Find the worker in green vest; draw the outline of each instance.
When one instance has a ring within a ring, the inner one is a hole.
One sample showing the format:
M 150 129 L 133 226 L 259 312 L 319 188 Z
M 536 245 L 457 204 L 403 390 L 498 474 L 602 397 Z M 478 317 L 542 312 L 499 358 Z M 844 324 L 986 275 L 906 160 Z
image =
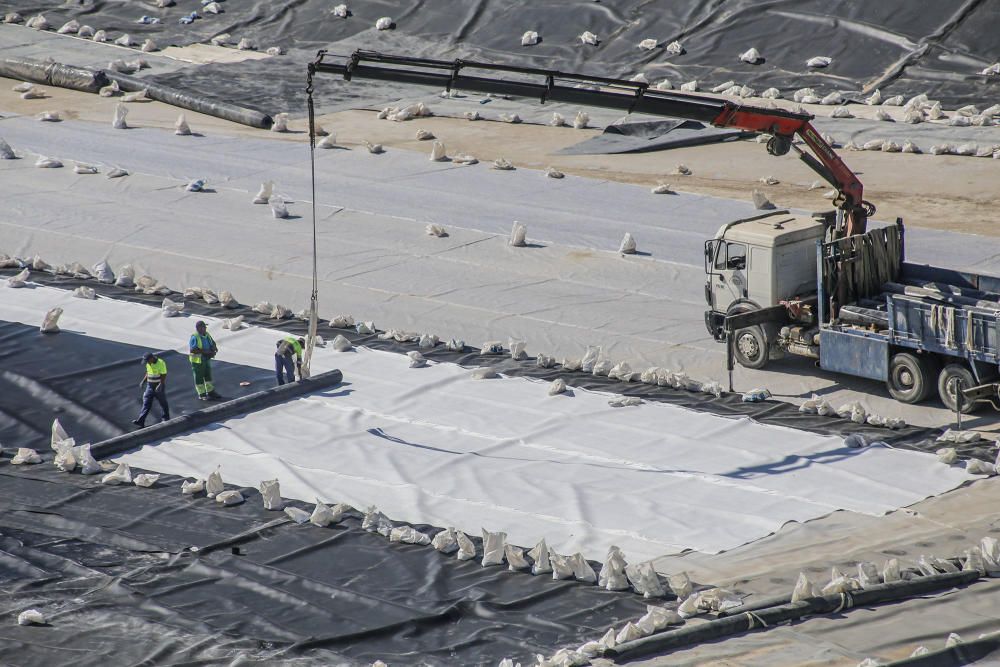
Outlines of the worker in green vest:
M 143 357 L 145 368 L 145 374 L 142 382 L 145 386 L 142 401 L 142 407 L 139 415 L 132 423 L 141 428 L 145 426 L 145 420 L 151 409 L 154 397 L 159 404 L 162 414 L 162 421 L 170 420 L 168 403 L 166 397 L 166 387 L 167 367 L 164 360 L 151 352 L 147 352 Z
M 197 393 L 200 400 L 219 399 L 223 398 L 215 391 L 212 376 L 211 362 L 218 351 L 218 347 L 212 336 L 208 333 L 205 321 L 197 321 L 196 326 L 196 331 L 189 339 L 189 360 L 191 364 Z
M 277 342 L 277 349 L 275 353 L 275 371 L 278 385 L 285 384 L 285 375 L 288 383 L 295 382 L 295 370 L 297 369 L 299 378 L 302 379 L 302 354 L 306 339 L 287 336 L 281 340 Z

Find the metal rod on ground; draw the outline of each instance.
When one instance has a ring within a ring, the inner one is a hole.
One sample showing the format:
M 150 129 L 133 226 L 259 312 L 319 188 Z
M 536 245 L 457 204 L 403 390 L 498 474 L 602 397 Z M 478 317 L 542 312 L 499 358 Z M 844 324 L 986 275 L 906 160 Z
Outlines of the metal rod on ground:
M 980 578 L 980 571 L 972 570 L 918 577 L 912 580 L 882 584 L 853 592 L 811 598 L 797 602 L 748 612 L 649 636 L 619 645 L 604 652 L 605 657 L 631 659 L 664 652 L 756 629 L 768 628 L 779 623 L 815 614 L 836 613 L 851 607 L 884 603 L 970 583 Z

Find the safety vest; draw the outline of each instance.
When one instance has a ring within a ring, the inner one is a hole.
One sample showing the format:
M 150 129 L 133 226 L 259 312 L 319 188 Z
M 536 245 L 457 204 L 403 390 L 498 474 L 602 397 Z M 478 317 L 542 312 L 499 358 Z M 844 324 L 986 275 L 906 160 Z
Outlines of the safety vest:
M 152 384 L 156 384 L 160 382 L 161 378 L 167 374 L 167 366 L 163 359 L 159 358 L 154 363 L 146 363 L 146 377 L 148 382 Z
M 287 355 L 289 351 L 294 352 L 298 360 L 301 361 L 303 348 L 294 336 L 286 336 L 279 345 L 279 354 L 283 355 Z
M 205 350 L 205 339 L 207 339 L 209 348 L 217 347 L 214 340 L 210 334 L 206 332 L 207 333 L 203 336 L 196 333 L 191 337 L 195 340 L 195 345 L 198 349 Z M 194 364 L 198 364 L 202 363 L 202 355 L 189 354 L 189 361 Z

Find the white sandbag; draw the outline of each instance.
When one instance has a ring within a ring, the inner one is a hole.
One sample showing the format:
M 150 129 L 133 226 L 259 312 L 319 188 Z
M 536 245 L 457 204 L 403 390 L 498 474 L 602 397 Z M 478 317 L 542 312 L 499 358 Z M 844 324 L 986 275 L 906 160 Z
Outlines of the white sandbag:
M 255 42 L 249 38 L 245 37 L 241 38 L 236 47 L 239 50 L 256 50 L 257 46 Z
M 4 139 L 0 138 L 0 159 L 6 159 L 11 160 L 17 158 L 16 154 L 12 148 Z
M 75 439 L 69 438 L 53 443 L 53 447 L 55 454 L 53 462 L 56 468 L 62 472 L 71 472 L 76 468 L 77 462 L 75 452 Z
M 289 216 L 289 212 L 284 198 L 280 195 L 272 195 L 268 202 L 274 219 L 287 219 Z
M 502 565 L 504 558 L 504 549 L 506 542 L 506 532 L 492 532 L 482 529 L 483 547 L 483 557 L 481 562 L 482 566 Z
M 548 124 L 554 127 L 559 127 L 566 126 L 567 124 L 563 115 L 557 112 L 554 112 Z
M 123 462 L 118 464 L 116 469 L 112 472 L 104 476 L 101 480 L 101 484 L 108 485 L 131 484 L 133 480 L 130 468 L 129 468 L 128 464 Z
M 846 418 L 858 424 L 862 424 L 866 423 L 867 417 L 867 410 L 857 401 L 852 401 L 840 407 L 837 411 L 837 415 L 842 418 Z
M 264 509 L 273 511 L 283 509 L 284 503 L 280 494 L 280 485 L 278 479 L 266 480 L 261 481 L 259 488 L 262 498 Z
M 750 48 L 750 49 L 739 55 L 739 60 L 746 63 L 755 65 L 761 62 L 763 59 L 759 51 L 755 48 Z
M 30 609 L 20 613 L 17 618 L 18 624 L 23 626 L 30 625 L 46 625 L 46 620 L 42 612 L 34 609 Z
M 210 474 L 205 483 L 205 489 L 207 497 L 211 498 L 224 491 L 225 487 L 221 474 L 221 466 L 219 466 Z
M 277 113 L 273 118 L 271 129 L 272 132 L 284 133 L 289 131 L 287 123 L 288 123 L 288 113 Z
M 687 176 L 693 174 L 690 168 L 683 164 L 677 164 L 673 172 L 672 173 L 676 175 L 680 175 Z
M 390 531 L 388 538 L 390 542 L 420 545 L 428 546 L 431 542 L 431 538 L 410 526 L 401 526 L 393 527 Z
M 667 576 L 667 582 L 670 589 L 678 599 L 682 600 L 688 598 L 693 593 L 693 584 L 685 571 Z
M 794 603 L 810 598 L 819 597 L 819 592 L 804 572 L 800 572 L 791 597 L 791 602 Z
M 75 289 L 72 294 L 75 298 L 89 299 L 92 300 L 97 298 L 96 290 L 92 288 L 84 286 L 80 286 Z
M 346 19 L 348 16 L 348 8 L 346 4 L 339 4 L 332 9 L 331 14 L 336 17 Z
M 382 17 L 377 20 L 375 24 L 375 28 L 380 31 L 389 30 L 393 25 L 393 20 L 389 17 Z
M 539 40 L 539 36 L 538 32 L 529 30 L 523 33 L 521 37 L 521 46 L 532 46 L 538 44 Z
M 40 333 L 58 333 L 60 330 L 58 325 L 58 321 L 63 312 L 62 308 L 57 307 L 52 309 L 47 312 L 43 319 L 43 322 L 40 328 Z
M 626 566 L 625 573 L 633 589 L 647 599 L 662 597 L 667 594 L 650 560 L 642 563 Z
M 457 559 L 461 561 L 470 560 L 476 557 L 476 549 L 474 544 L 470 538 L 463 532 L 459 530 L 455 530 L 455 535 L 458 548 L 456 555 Z
M 512 124 L 520 124 L 522 121 L 518 114 L 509 114 L 503 113 L 499 115 L 501 121 Z
M 966 471 L 970 474 L 991 476 L 997 474 L 994 464 L 977 459 L 969 459 L 966 463 Z
M 295 523 L 300 525 L 309 521 L 311 513 L 300 508 L 292 506 L 284 507 L 284 514 Z
M 77 163 L 74 168 L 74 173 L 81 175 L 92 175 L 98 173 L 98 168 L 94 166 L 80 163 Z
M 619 253 L 624 254 L 635 254 L 637 249 L 636 241 L 631 233 L 626 232 L 620 244 Z
M 93 266 L 92 271 L 95 277 L 100 283 L 109 284 L 116 282 L 116 277 L 109 265 L 105 262 L 101 262 Z
M 448 234 L 443 226 L 436 224 L 431 223 L 425 226 L 425 233 L 430 236 L 440 237 L 439 238 L 448 236 Z
M 981 435 L 975 431 L 963 431 L 948 429 L 937 438 L 937 442 L 944 442 L 960 444 L 966 444 L 978 442 L 982 439 Z
M 514 170 L 514 167 L 512 163 L 504 157 L 500 157 L 493 161 L 492 169 L 497 170 L 505 171 Z
M 237 505 L 243 503 L 245 499 L 239 490 L 232 489 L 234 490 L 223 491 L 215 495 L 215 501 L 223 505 L 228 506 Z
M 463 116 L 470 121 L 474 121 L 481 120 L 481 115 L 476 111 L 467 111 L 463 112 Z
M 474 156 L 465 154 L 458 154 L 451 157 L 452 162 L 463 165 L 473 165 L 478 163 L 478 160 Z
M 443 161 L 447 160 L 445 145 L 440 141 L 433 141 L 432 150 L 429 159 L 431 161 Z
M 565 556 L 560 555 L 554 552 L 550 552 L 550 562 L 552 569 L 552 576 L 554 580 L 564 580 L 574 578 L 574 569 L 570 558 Z
M 427 130 L 423 129 L 418 129 L 415 134 L 415 138 L 419 141 L 425 141 L 435 139 L 435 135 L 431 132 Z
M 533 560 L 532 569 L 532 574 L 537 575 L 546 574 L 552 572 L 552 566 L 550 562 L 549 553 L 545 540 L 541 539 L 527 554 Z
M 112 179 L 122 177 L 128 175 L 128 171 L 118 167 L 110 169 L 107 175 L 107 179 Z
M 407 356 L 409 357 L 409 368 L 421 368 L 426 366 L 426 359 L 420 352 L 416 351 L 407 352 Z
M 488 379 L 493 379 L 498 377 L 497 372 L 491 367 L 481 367 L 474 370 L 470 375 L 471 378 L 479 380 Z
M 647 612 L 636 624 L 644 633 L 648 630 L 648 634 L 661 631 L 671 625 L 679 625 L 684 623 L 683 619 L 680 615 L 673 611 L 660 606 L 648 605 Z
M 525 341 L 509 338 L 508 349 L 509 347 L 511 358 L 516 361 L 520 361 L 527 358 L 526 347 Z
M 630 587 L 625 571 L 627 563 L 620 549 L 613 545 L 609 548 L 598 579 L 598 585 L 607 590 L 624 590 Z
M 530 565 L 524 556 L 524 550 L 509 544 L 504 544 L 504 557 L 508 564 L 509 571 L 520 571 L 529 569 Z
M 832 58 L 823 56 L 819 56 L 808 59 L 805 66 L 812 68 L 824 68 L 828 66 L 832 63 Z
M 288 319 L 293 316 L 292 311 L 288 308 L 279 304 L 275 304 L 272 309 L 269 315 L 269 319 L 280 320 Z
M 126 118 L 128 114 L 128 109 L 121 102 L 116 105 L 112 123 L 112 127 L 116 129 L 128 129 Z
M 640 73 L 633 76 L 628 80 L 632 82 L 647 84 L 649 83 L 648 79 L 644 73 Z
M 62 168 L 63 166 L 62 162 L 54 158 L 50 158 L 40 155 L 37 159 L 34 165 L 37 168 Z
M 123 95 L 122 99 L 122 103 L 126 103 L 143 102 L 149 100 L 146 90 L 144 89 L 139 91 Z M 135 69 L 141 69 L 141 67 L 146 62 L 141 59 L 132 64 L 136 65 Z
M 453 553 L 459 549 L 455 528 L 450 527 L 437 533 L 431 541 L 431 546 L 438 551 L 445 554 Z
M 316 147 L 322 149 L 332 149 L 337 146 L 336 141 L 336 135 L 332 134 L 328 134 L 328 135 L 324 137 L 318 142 L 317 141 Z
M 149 53 L 158 50 L 158 47 L 156 43 L 153 39 L 146 39 L 140 48 L 141 52 Z
M 862 588 L 869 588 L 873 586 L 881 584 L 881 581 L 878 572 L 877 566 L 873 562 L 863 561 L 858 563 L 858 580 Z
M 7 286 L 13 288 L 21 288 L 25 286 L 30 276 L 30 269 L 25 268 L 17 274 L 8 278 L 7 281 Z
M 579 37 L 580 41 L 585 45 L 589 45 L 596 46 L 599 42 L 598 36 L 592 32 L 588 31 L 584 31 Z
M 193 481 L 183 480 L 181 487 L 182 495 L 194 495 L 205 490 L 206 480 L 202 479 L 198 479 Z
M 847 576 L 840 572 L 838 568 L 833 567 L 831 571 L 831 580 L 820 591 L 822 595 L 829 595 L 839 593 L 844 593 L 860 589 L 860 584 L 856 579 Z
M 584 129 L 588 127 L 589 120 L 590 118 L 588 113 L 584 111 L 578 111 L 574 117 L 573 126 L 576 129 Z
M 182 302 L 179 303 L 174 301 L 169 298 L 165 297 L 161 305 L 161 312 L 163 317 L 175 317 L 183 314 L 185 304 Z
M 536 358 L 536 366 L 540 368 L 551 368 L 556 365 L 556 361 L 554 357 L 547 355 L 543 354 L 539 354 Z
M 699 82 L 696 80 L 692 80 L 681 85 L 680 90 L 687 92 L 697 92 L 699 89 Z
M 599 360 L 594 366 L 592 372 L 593 375 L 606 377 L 614 367 L 613 361 L 606 360 Z
M 582 554 L 578 552 L 569 558 L 569 563 L 573 569 L 573 575 L 576 580 L 588 583 L 597 583 L 597 576 L 592 567 Z
M 616 636 L 616 643 L 619 644 L 637 640 L 644 636 L 642 631 L 631 622 L 629 622 L 620 630 Z
M 340 334 L 339 334 L 332 340 L 332 346 L 335 351 L 340 352 L 346 352 L 353 349 L 353 344 L 347 338 Z
M 525 247 L 526 243 L 526 227 L 524 224 L 514 221 L 509 238 L 508 245 L 515 247 Z
M 135 476 L 133 480 L 134 485 L 145 488 L 149 488 L 155 485 L 161 476 L 160 474 L 143 473 Z M 82 471 L 87 474 L 85 467 Z
M 11 464 L 15 465 L 30 464 L 39 464 L 43 461 L 35 450 L 30 448 L 19 448 L 11 460 Z
M 175 130 L 174 134 L 178 136 L 188 136 L 192 134 L 189 126 L 186 120 L 185 114 L 181 113 L 175 123 Z
M 127 33 L 122 35 L 118 38 L 114 40 L 114 44 L 121 46 L 128 47 L 134 46 L 135 44 L 131 37 Z
M 565 393 L 567 389 L 566 381 L 561 378 L 557 378 L 550 383 L 548 391 L 548 396 L 553 396 Z

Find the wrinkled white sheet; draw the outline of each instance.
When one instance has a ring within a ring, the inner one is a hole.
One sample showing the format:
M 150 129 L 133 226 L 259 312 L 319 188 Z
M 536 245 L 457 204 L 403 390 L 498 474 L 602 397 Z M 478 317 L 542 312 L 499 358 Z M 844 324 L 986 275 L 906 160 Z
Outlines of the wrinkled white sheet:
M 368 350 L 344 353 L 318 349 L 313 372 L 341 368 L 346 379 L 343 386 L 151 446 L 121 457 L 131 465 L 160 472 L 205 476 L 220 464 L 227 482 L 250 486 L 278 477 L 285 497 L 345 502 L 361 508 L 374 503 L 391 518 L 460 528 L 475 534 L 480 527 L 506 531 L 514 544 L 531 545 L 544 536 L 554 550 L 598 558 L 614 543 L 633 561 L 691 549 L 714 553 L 772 534 L 788 521 L 806 521 L 840 509 L 879 515 L 958 486 L 967 476 L 937 462 L 935 456 L 883 448 L 847 449 L 841 439 L 710 415 L 658 403 L 614 410 L 605 394 L 576 390 L 571 395 L 548 397 L 546 384 L 519 378 L 474 381 L 469 370 L 450 363 L 409 370 L 406 355 Z M 66 310 L 59 324 L 68 331 L 159 349 L 183 349 L 193 321 L 190 317 L 162 318 L 157 308 L 103 299 L 83 302 L 66 291 L 40 287 L 0 291 L 4 319 L 32 324 L 56 304 Z M 272 363 L 275 332 L 252 327 L 234 333 L 221 329 L 221 321 L 212 321 L 209 328 L 220 343 L 220 360 L 268 369 Z

